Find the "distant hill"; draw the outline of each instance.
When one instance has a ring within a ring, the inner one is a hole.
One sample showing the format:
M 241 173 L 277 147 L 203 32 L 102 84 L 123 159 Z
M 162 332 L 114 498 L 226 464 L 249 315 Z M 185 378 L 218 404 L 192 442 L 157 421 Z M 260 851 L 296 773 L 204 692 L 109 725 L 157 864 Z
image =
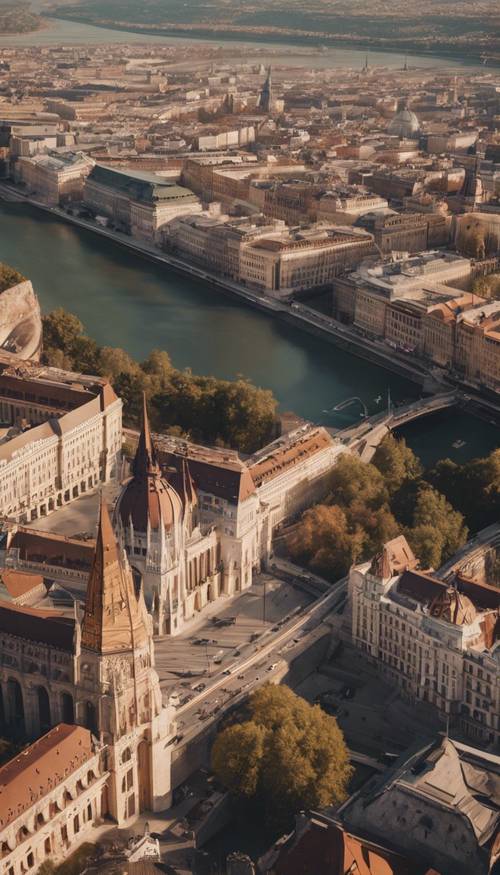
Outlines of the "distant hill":
M 256 39 L 286 39 L 295 42 L 332 43 L 380 48 L 397 48 L 404 51 L 459 54 L 467 49 L 477 53 L 494 51 L 500 47 L 500 18 L 497 0 L 480 0 L 479 4 L 466 0 L 420 0 L 419 4 L 408 4 L 407 0 L 382 0 L 375 4 L 370 0 L 253 0 L 140 0 L 93 0 L 59 0 L 59 5 L 51 8 L 51 15 L 87 23 L 146 33 L 174 33 L 185 35 L 215 37 L 223 35 Z
M 42 21 L 40 17 L 31 11 L 29 3 L 23 3 L 18 0 L 0 0 L 0 34 L 13 34 L 30 32 L 38 30 L 42 25 Z

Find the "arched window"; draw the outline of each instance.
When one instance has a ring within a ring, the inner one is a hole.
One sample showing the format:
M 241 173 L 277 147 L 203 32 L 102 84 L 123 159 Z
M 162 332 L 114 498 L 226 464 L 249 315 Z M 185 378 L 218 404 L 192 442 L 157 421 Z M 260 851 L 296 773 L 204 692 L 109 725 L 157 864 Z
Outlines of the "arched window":
M 129 747 L 125 748 L 122 754 L 122 764 L 131 760 L 131 751 Z
M 8 705 L 9 723 L 12 727 L 15 734 L 19 736 L 24 735 L 24 703 L 22 690 L 20 684 L 16 679 L 10 678 L 7 685 L 8 699 Z
M 74 707 L 73 698 L 71 694 L 66 692 L 61 692 L 61 708 L 62 722 L 68 724 L 72 724 L 75 722 L 74 717 Z
M 98 734 L 97 720 L 96 715 L 96 711 L 95 707 L 92 703 L 87 701 L 84 707 L 84 723 L 85 727 L 91 731 L 94 735 Z
M 37 689 L 39 718 L 40 732 L 42 733 L 47 732 L 51 727 L 51 716 L 50 703 L 48 693 L 45 687 L 40 686 Z

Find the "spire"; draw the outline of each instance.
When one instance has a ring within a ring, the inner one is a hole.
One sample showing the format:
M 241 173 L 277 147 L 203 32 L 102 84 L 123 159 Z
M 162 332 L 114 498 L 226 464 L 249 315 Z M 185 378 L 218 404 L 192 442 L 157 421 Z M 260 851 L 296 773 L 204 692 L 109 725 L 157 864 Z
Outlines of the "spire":
M 84 615 L 82 623 L 82 647 L 104 654 L 133 650 L 145 642 L 148 635 L 135 594 L 132 574 L 129 565 L 121 559 L 106 503 L 101 496 L 101 501 L 95 553 L 88 583 Z
M 158 472 L 159 468 L 155 449 L 152 440 L 147 409 L 147 405 L 145 392 L 143 392 L 143 406 L 142 427 L 138 446 L 133 464 L 133 473 L 136 477 Z

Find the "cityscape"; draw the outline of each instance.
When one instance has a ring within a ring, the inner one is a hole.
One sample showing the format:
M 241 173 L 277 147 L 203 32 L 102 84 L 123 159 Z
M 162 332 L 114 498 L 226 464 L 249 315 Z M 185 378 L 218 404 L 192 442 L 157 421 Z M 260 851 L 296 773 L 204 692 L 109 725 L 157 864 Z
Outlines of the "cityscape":
M 428 1 L 411 11 L 397 0 L 377 4 L 261 3 L 98 0 L 0 2 L 0 875 L 500 875 L 500 29 L 496 4 Z

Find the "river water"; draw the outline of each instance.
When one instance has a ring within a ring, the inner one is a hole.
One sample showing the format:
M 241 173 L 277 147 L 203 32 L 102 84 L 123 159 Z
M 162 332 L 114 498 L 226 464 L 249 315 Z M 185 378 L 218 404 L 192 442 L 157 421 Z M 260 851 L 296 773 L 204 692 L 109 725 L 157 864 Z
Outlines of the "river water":
M 371 414 L 381 409 L 389 393 L 395 403 L 416 398 L 419 389 L 407 381 L 280 322 L 209 287 L 125 250 L 118 245 L 25 205 L 0 203 L 0 260 L 8 261 L 33 281 L 45 313 L 58 305 L 78 314 L 89 333 L 101 344 L 121 346 L 137 358 L 145 357 L 152 348 L 167 349 L 176 367 L 191 367 L 194 372 L 232 378 L 242 373 L 258 385 L 272 389 L 283 410 L 289 410 L 330 426 L 341 427 L 358 420 L 362 407 L 355 402 L 341 414 L 325 412 L 344 400 L 358 395 Z M 447 455 L 460 461 L 489 451 L 498 444 L 498 430 L 469 416 L 449 414 L 411 425 L 404 434 L 427 464 Z M 0 47 L 29 45 L 133 43 L 190 43 L 186 38 L 149 36 L 110 30 L 52 18 L 45 30 L 32 34 L 0 37 Z M 230 46 L 248 59 L 315 68 L 362 66 L 366 52 L 352 49 L 329 49 L 320 53 L 303 47 L 239 42 L 217 39 L 214 44 Z M 369 64 L 400 68 L 404 57 L 396 53 L 368 52 Z M 459 61 L 412 55 L 411 66 L 440 67 L 460 66 Z M 452 447 L 457 438 L 466 442 L 460 450 Z
M 157 265 L 105 239 L 24 204 L 0 203 L 0 259 L 11 264 L 32 280 L 45 312 L 59 305 L 79 315 L 89 334 L 102 344 L 122 347 L 140 360 L 154 348 L 167 349 L 176 367 L 191 367 L 194 372 L 228 378 L 243 374 L 260 386 L 272 389 L 282 408 L 331 426 L 342 427 L 358 420 L 362 407 L 355 403 L 339 415 L 324 412 L 342 401 L 357 395 L 373 414 L 384 404 L 389 391 L 394 402 L 418 397 L 418 388 L 404 379 L 337 349 L 332 345 L 272 318 L 199 281 L 177 274 L 165 265 Z M 459 460 L 490 451 L 498 442 L 498 429 L 470 417 L 449 414 L 408 428 L 409 441 L 428 463 L 447 455 Z M 451 445 L 456 439 L 466 440 L 466 445 L 457 451 Z
M 46 27 L 38 32 L 15 35 L 0 35 L 0 48 L 20 46 L 85 45 L 154 43 L 180 45 L 201 42 L 234 50 L 234 61 L 255 61 L 316 69 L 323 69 L 344 67 L 361 68 L 367 56 L 369 65 L 397 69 L 401 69 L 406 59 L 405 55 L 395 52 L 372 51 L 339 47 L 325 48 L 321 51 L 295 44 L 248 41 L 226 38 L 205 39 L 200 37 L 159 36 L 102 28 L 61 19 L 45 19 Z M 471 71 L 475 69 L 484 71 L 484 68 L 470 63 L 466 58 L 451 58 L 412 54 L 408 61 L 411 68 L 424 67 L 437 69 L 452 68 L 466 68 Z M 224 61 L 231 58 L 225 53 Z

